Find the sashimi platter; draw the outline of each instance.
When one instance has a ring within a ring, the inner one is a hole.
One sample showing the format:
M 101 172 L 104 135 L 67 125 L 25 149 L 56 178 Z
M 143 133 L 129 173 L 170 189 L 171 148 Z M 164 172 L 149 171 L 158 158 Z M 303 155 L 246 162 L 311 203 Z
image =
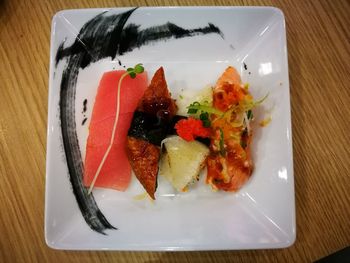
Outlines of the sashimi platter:
M 268 196 L 271 182 L 280 183 L 268 174 L 287 177 L 291 163 L 281 168 L 279 158 L 290 156 L 291 142 L 283 137 L 290 127 L 288 72 L 272 71 L 276 65 L 285 65 L 285 57 L 271 60 L 278 44 L 285 44 L 285 37 L 263 44 L 265 50 L 262 55 L 255 55 L 257 39 L 265 41 L 264 35 L 280 29 L 280 23 L 273 23 L 265 29 L 258 26 L 264 21 L 279 21 L 280 13 L 274 9 L 261 9 L 262 16 L 250 9 L 219 8 L 221 15 L 215 15 L 210 8 L 193 9 L 124 8 L 116 9 L 67 10 L 56 14 L 53 21 L 50 82 L 46 204 L 46 240 L 49 245 L 56 248 L 81 249 L 199 249 L 232 248 L 229 241 L 234 239 L 227 230 L 238 222 L 265 221 L 264 213 L 253 217 L 250 210 L 262 196 Z M 239 16 L 243 11 L 254 20 L 245 20 L 251 28 L 256 27 L 257 37 L 250 45 L 246 30 L 240 28 L 232 29 L 224 18 Z M 196 243 L 201 236 L 214 239 Z M 234 248 L 238 248 L 240 243 L 236 239 Z M 283 178 L 280 189 L 286 186 Z M 241 237 L 247 235 L 241 228 Z

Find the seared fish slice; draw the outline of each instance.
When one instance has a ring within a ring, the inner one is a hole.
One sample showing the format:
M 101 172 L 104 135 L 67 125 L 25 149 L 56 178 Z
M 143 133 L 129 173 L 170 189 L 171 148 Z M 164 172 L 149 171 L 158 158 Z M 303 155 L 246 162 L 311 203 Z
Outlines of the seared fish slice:
M 162 66 L 156 72 L 152 79 L 151 84 L 149 85 L 139 103 L 128 132 L 127 145 L 127 153 L 129 161 L 136 176 L 151 198 L 155 200 L 155 193 L 157 185 L 158 163 L 160 156 L 160 143 L 166 136 L 172 119 L 176 112 L 177 108 L 175 102 L 170 95 L 165 78 Z

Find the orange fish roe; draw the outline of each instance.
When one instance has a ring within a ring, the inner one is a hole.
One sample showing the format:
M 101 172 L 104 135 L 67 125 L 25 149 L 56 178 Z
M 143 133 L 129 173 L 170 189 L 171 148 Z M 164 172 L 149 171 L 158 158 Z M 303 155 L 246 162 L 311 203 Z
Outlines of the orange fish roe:
M 196 137 L 200 137 L 205 138 L 210 136 L 210 129 L 204 127 L 202 121 L 191 117 L 187 118 L 189 119 L 183 119 L 177 122 L 175 126 L 178 135 L 183 139 L 187 141 L 191 141 L 195 140 Z

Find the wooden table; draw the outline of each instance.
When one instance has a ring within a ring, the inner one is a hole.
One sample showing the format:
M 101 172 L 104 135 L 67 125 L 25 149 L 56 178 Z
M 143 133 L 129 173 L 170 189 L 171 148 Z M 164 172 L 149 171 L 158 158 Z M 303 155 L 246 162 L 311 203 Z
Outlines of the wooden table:
M 294 0 L 278 1 L 130 1 L 94 1 L 80 0 L 76 1 L 12 0 L 0 0 L 0 7 L 0 212 L 0 262 L 72 262 L 76 261 L 91 262 L 188 262 L 192 261 L 209 262 L 288 262 L 308 262 L 313 261 L 350 245 L 350 121 L 350 2 L 345 0 L 325 1 L 298 1 Z M 292 114 L 297 223 L 297 239 L 294 245 L 287 249 L 252 251 L 193 252 L 166 253 L 98 252 L 78 252 L 56 251 L 47 247 L 44 240 L 44 212 L 45 168 L 50 29 L 51 18 L 58 10 L 73 8 L 156 5 L 170 5 L 168 4 L 187 5 L 269 5 L 281 8 L 286 16 L 289 60 Z

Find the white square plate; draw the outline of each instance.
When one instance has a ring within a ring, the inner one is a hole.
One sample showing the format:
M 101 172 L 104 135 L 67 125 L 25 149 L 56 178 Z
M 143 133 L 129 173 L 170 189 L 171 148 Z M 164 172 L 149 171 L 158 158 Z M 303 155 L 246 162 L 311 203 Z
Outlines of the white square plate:
M 53 17 L 51 40 L 46 184 L 45 231 L 46 243 L 53 248 L 60 249 L 97 250 L 101 249 L 118 250 L 210 250 L 280 248 L 292 245 L 296 235 L 291 123 L 286 38 L 284 16 L 280 10 L 272 7 L 176 7 L 142 8 L 129 11 L 133 8 L 69 10 L 59 12 Z M 70 147 L 80 151 L 71 164 L 74 169 L 81 169 L 91 112 L 99 81 L 105 71 L 132 66 L 143 62 L 150 78 L 158 67 L 164 66 L 167 81 L 174 98 L 184 91 L 194 91 L 214 83 L 227 66 L 231 65 L 240 71 L 244 82 L 249 82 L 253 96 L 257 99 L 269 92 L 269 97 L 254 114 L 258 121 L 271 114 L 272 122 L 264 128 L 256 127 L 252 147 L 255 169 L 249 182 L 237 193 L 213 192 L 204 182 L 204 176 L 188 193 L 176 193 L 168 183 L 159 178 L 156 202 L 151 202 L 147 199 L 135 200 L 134 196 L 145 192 L 135 178 L 126 192 L 95 188 L 93 195 L 96 204 L 108 222 L 119 229 L 100 229 L 105 235 L 92 230 L 83 218 L 72 188 L 67 151 Z M 62 131 L 62 113 L 61 103 L 66 101 L 73 109 L 73 115 L 65 117 L 66 133 L 76 134 L 76 140 L 67 138 Z M 137 31 L 137 42 L 125 41 L 131 29 Z M 163 35 L 162 39 L 149 35 L 150 31 Z M 87 111 L 83 111 L 84 98 L 88 100 Z M 100 55 L 108 44 L 109 54 Z M 67 90 L 64 98 L 61 89 L 64 85 Z M 87 118 L 86 124 L 82 125 L 83 118 Z M 119 45 L 123 36 L 125 44 Z

